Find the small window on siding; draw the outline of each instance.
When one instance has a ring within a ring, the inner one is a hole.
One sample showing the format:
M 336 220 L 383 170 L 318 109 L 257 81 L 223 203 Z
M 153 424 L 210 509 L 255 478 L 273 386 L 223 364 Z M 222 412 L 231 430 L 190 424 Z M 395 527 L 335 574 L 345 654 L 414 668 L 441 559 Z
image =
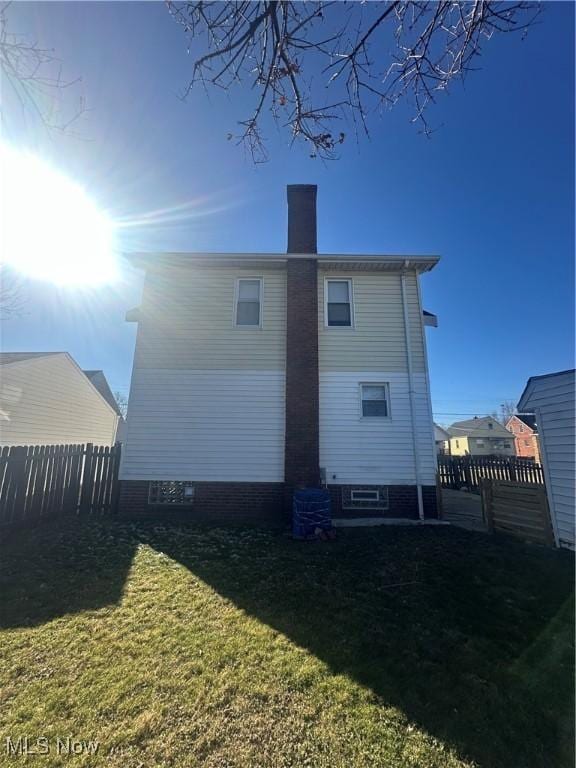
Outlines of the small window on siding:
M 361 486 L 352 488 L 348 487 L 342 487 L 342 509 L 360 510 L 364 509 L 368 510 L 373 509 L 384 510 L 389 508 L 388 488 L 380 486 Z
M 389 417 L 390 411 L 388 393 L 388 386 L 384 383 L 375 383 L 373 384 L 361 384 L 361 409 L 362 417 L 375 418 L 385 418 Z
M 258 278 L 248 278 L 244 279 L 238 279 L 237 283 L 236 294 L 235 325 L 241 327 L 260 327 L 261 323 L 262 279 Z
M 345 279 L 328 279 L 326 282 L 325 299 L 326 303 L 326 325 L 329 327 L 351 327 L 353 319 L 352 290 L 352 281 Z

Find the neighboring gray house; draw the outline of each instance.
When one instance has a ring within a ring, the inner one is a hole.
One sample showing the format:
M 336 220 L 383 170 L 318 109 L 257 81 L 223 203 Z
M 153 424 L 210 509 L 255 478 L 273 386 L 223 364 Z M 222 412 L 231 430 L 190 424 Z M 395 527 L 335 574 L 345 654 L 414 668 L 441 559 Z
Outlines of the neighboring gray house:
M 552 523 L 557 546 L 574 549 L 575 539 L 575 491 L 576 481 L 575 458 L 576 443 L 575 438 L 575 415 L 576 377 L 574 369 L 530 378 L 518 403 L 518 411 L 523 412 L 533 412 L 536 417 L 540 442 L 541 460 L 543 466 Z
M 83 372 L 67 352 L 21 352 L 17 353 L 0 353 L 0 445 L 48 445 L 92 443 L 96 445 L 113 445 L 116 441 L 121 415 L 103 374 L 100 370 Z
M 117 413 L 119 418 L 116 434 L 116 442 L 124 442 L 126 429 L 126 425 L 125 420 L 122 415 L 117 402 L 110 388 L 102 370 L 83 370 L 83 372 L 104 398 Z
M 485 416 L 453 423 L 448 429 L 450 436 L 450 453 L 455 456 L 469 455 L 474 456 L 484 456 L 497 455 L 510 457 L 515 455 L 515 437 L 503 425 L 491 416 Z

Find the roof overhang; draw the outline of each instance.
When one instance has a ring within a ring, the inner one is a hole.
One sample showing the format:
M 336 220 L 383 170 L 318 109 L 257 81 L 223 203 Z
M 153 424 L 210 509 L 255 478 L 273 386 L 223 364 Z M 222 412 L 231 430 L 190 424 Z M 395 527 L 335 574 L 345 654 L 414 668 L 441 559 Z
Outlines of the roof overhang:
M 529 378 L 520 398 L 517 404 L 517 409 L 519 412 L 526 411 L 530 412 L 532 407 L 529 402 L 534 387 L 536 383 L 544 379 L 549 379 L 576 373 L 574 368 L 565 370 L 548 374 L 533 376 Z
M 146 270 L 166 267 L 183 268 L 195 265 L 200 266 L 245 266 L 250 267 L 266 265 L 272 267 L 282 268 L 288 261 L 303 259 L 317 259 L 319 266 L 329 270 L 356 271 L 394 271 L 413 270 L 420 273 L 429 271 L 435 267 L 441 257 L 434 255 L 394 255 L 328 254 L 242 253 L 134 252 L 123 254 L 135 266 Z

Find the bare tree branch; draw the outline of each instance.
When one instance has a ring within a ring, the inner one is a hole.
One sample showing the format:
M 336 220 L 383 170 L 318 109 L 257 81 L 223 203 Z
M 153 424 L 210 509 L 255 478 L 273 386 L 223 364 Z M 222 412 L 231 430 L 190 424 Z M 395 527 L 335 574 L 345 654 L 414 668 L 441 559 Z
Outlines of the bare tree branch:
M 64 90 L 70 89 L 78 83 L 79 79 L 69 80 L 63 79 L 61 63 L 52 50 L 43 48 L 27 36 L 11 31 L 8 18 L 11 2 L 0 2 L 0 76 L 4 84 L 8 85 L 24 113 L 33 114 L 47 129 L 68 130 L 85 110 L 83 99 L 79 99 L 78 106 L 65 116 L 61 114 L 55 117 L 60 106 L 60 97 Z
M 14 272 L 5 265 L 0 264 L 0 320 L 10 319 L 22 315 L 24 303 L 22 292 L 22 281 Z
M 337 146 L 344 141 L 345 133 L 334 129 L 334 122 L 348 117 L 368 133 L 367 115 L 375 109 L 407 100 L 413 111 L 413 121 L 419 123 L 425 133 L 431 133 L 426 116 L 428 108 L 449 85 L 474 70 L 486 43 L 497 33 L 526 32 L 540 11 L 539 3 L 522 0 L 512 2 L 501 0 L 429 0 L 391 0 L 365 3 L 355 2 L 268 0 L 261 2 L 226 2 L 211 0 L 184 2 L 166 0 L 169 11 L 187 35 L 193 55 L 192 75 L 182 97 L 186 99 L 197 84 L 229 90 L 234 86 L 248 85 L 255 94 L 253 112 L 239 122 L 241 134 L 228 133 L 228 137 L 246 146 L 256 163 L 268 159 L 261 126 L 269 116 L 291 132 L 291 140 L 304 140 L 315 157 L 334 158 Z M 328 88 L 334 96 L 326 100 Z

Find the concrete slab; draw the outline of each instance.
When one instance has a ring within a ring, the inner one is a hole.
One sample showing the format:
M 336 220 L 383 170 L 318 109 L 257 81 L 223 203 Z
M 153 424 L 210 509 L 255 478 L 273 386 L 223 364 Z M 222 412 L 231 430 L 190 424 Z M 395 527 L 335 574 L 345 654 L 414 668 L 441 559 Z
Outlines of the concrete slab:
M 364 527 L 388 525 L 389 526 L 437 526 L 448 525 L 451 523 L 446 520 L 436 520 L 432 519 L 426 520 L 412 520 L 397 518 L 337 518 L 332 520 L 334 527 Z

